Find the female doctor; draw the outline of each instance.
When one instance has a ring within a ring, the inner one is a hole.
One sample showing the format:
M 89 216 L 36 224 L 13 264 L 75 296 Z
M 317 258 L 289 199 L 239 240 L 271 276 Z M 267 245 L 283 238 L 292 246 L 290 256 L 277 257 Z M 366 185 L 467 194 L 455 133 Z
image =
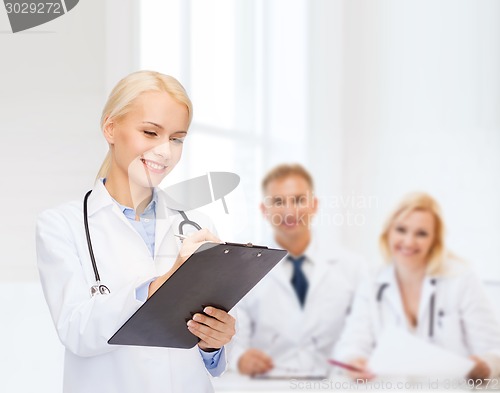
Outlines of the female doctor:
M 102 114 L 101 127 L 110 148 L 92 191 L 82 200 L 45 211 L 39 217 L 37 224 L 37 259 L 43 289 L 59 338 L 65 347 L 64 392 L 188 392 L 213 392 L 207 371 L 214 376 L 220 375 L 226 367 L 225 346 L 234 334 L 235 319 L 225 312 L 213 307 L 204 308 L 207 315 L 195 314 L 185 327 L 200 339 L 199 344 L 190 350 L 148 347 L 108 345 L 107 341 L 121 326 L 172 274 L 204 241 L 220 242 L 212 233 L 214 227 L 207 218 L 196 212 L 189 212 L 189 220 L 206 229 L 197 230 L 181 243 L 176 237 L 183 212 L 177 212 L 166 207 L 164 195 L 156 187 L 179 161 L 192 115 L 191 103 L 182 86 L 174 78 L 154 72 L 142 71 L 131 74 L 120 81 L 111 93 Z M 97 271 L 93 267 L 91 247 Z
M 457 354 L 472 358 L 475 365 L 468 378 L 479 379 L 500 375 L 500 328 L 493 311 L 489 306 L 478 279 L 464 263 L 446 256 L 444 245 L 444 226 L 438 203 L 430 196 L 423 193 L 414 193 L 407 196 L 392 213 L 383 229 L 380 239 L 381 248 L 389 264 L 378 275 L 360 286 L 341 338 L 335 347 L 333 357 L 356 367 L 364 371 L 350 373 L 353 378 L 371 379 L 374 375 L 366 367 L 367 361 L 383 329 L 391 325 L 400 327 L 420 338 L 435 344 Z

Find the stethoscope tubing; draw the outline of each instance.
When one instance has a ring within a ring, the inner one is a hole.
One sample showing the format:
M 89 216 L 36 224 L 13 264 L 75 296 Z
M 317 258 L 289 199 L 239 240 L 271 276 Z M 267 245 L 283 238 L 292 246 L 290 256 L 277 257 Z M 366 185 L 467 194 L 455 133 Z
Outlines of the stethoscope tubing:
M 428 334 L 430 338 L 432 338 L 434 334 L 434 325 L 435 303 L 435 292 L 431 294 L 430 301 L 430 309 Z M 379 304 L 382 300 L 384 291 L 389 285 L 389 283 L 384 283 L 379 286 L 376 296 L 376 299 Z M 434 286 L 436 286 L 436 279 L 432 278 L 430 282 Z
M 86 193 L 83 201 L 83 205 L 84 225 L 88 249 L 94 273 L 96 283 L 91 288 L 91 295 L 92 297 L 97 294 L 109 294 L 110 292 L 107 286 L 101 284 L 100 277 L 98 270 L 96 261 L 93 250 L 88 221 L 88 199 L 92 191 L 91 190 Z M 190 220 L 189 219 L 184 211 L 178 211 L 184 220 L 179 223 L 179 234 L 184 235 L 183 229 L 184 225 L 191 225 L 198 230 L 201 230 L 201 226 L 195 222 Z
M 88 198 L 92 191 L 93 190 L 89 190 L 86 194 L 84 198 L 84 204 L 83 208 L 84 218 L 84 224 L 87 242 L 89 252 L 94 272 L 96 282 L 99 283 L 100 281 L 100 277 L 97 266 L 94 254 L 91 240 L 89 227 L 88 222 L 88 215 L 87 202 Z
M 178 211 L 183 218 L 183 222 L 182 220 L 179 224 L 179 233 L 180 235 L 184 235 L 183 227 L 187 224 L 187 225 L 191 225 L 197 229 L 197 230 L 201 230 L 201 227 L 196 222 L 189 220 L 189 219 L 184 211 Z

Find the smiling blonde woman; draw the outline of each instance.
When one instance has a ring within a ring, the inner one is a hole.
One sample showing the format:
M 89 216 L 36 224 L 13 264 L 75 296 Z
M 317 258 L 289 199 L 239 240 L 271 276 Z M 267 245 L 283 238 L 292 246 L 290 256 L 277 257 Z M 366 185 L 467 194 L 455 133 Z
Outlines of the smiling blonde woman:
M 390 326 L 397 326 L 426 341 L 473 360 L 475 365 L 469 374 L 470 378 L 481 379 L 500 375 L 500 325 L 483 291 L 480 281 L 467 265 L 453 257 L 446 249 L 444 240 L 445 228 L 439 204 L 427 193 L 412 193 L 404 198 L 389 216 L 380 237 L 381 250 L 388 264 L 379 274 L 363 283 L 358 290 L 353 307 L 340 340 L 335 348 L 333 356 L 362 370 L 350 374 L 355 378 L 374 378 L 373 374 L 365 366 L 383 330 Z
M 190 218 L 204 228 L 188 236 L 182 244 L 174 237 L 181 218 L 179 212 L 168 208 L 164 194 L 157 187 L 179 162 L 192 115 L 191 103 L 180 83 L 173 78 L 156 72 L 142 71 L 126 76 L 113 90 L 103 111 L 101 126 L 110 150 L 92 190 L 85 197 L 85 204 L 80 200 L 47 210 L 40 215 L 37 224 L 37 259 L 44 293 L 59 337 L 65 348 L 64 392 L 79 393 L 98 392 L 213 392 L 207 371 L 216 376 L 221 374 L 226 366 L 224 345 L 229 342 L 234 333 L 234 317 L 211 306 L 204 310 L 207 315 L 195 314 L 185 327 L 201 341 L 190 350 L 131 346 L 112 346 L 106 342 L 118 329 L 173 273 L 203 241 L 218 242 L 212 223 L 200 213 L 189 211 Z M 87 220 L 93 246 L 88 245 L 83 217 Z M 97 264 L 93 265 L 92 250 Z

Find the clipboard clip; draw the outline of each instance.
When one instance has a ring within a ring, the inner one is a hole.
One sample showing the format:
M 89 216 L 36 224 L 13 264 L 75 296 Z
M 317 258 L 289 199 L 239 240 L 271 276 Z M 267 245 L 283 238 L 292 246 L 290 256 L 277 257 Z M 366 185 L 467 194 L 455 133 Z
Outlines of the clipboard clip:
M 268 249 L 268 247 L 266 246 L 255 245 L 251 243 L 245 243 L 247 244 L 242 243 L 224 242 L 223 244 L 234 246 L 244 247 L 253 248 Z

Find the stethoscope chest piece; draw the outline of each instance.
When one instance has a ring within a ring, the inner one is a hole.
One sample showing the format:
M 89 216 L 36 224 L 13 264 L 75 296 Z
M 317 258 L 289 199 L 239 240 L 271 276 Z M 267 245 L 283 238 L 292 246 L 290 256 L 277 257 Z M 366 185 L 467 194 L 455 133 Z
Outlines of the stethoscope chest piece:
M 100 294 L 103 295 L 111 294 L 110 293 L 110 291 L 107 286 L 103 285 L 99 283 L 96 283 L 96 284 L 92 286 L 90 290 L 92 298 L 93 297 Z
M 104 295 L 110 294 L 110 291 L 107 286 L 100 284 L 100 278 L 96 263 L 95 258 L 93 251 L 88 222 L 87 202 L 88 198 L 91 193 L 91 190 L 86 193 L 84 200 L 83 206 L 84 220 L 84 224 L 89 254 L 91 260 L 94 273 L 95 277 L 95 285 L 91 286 L 90 291 L 92 297 L 99 294 Z

